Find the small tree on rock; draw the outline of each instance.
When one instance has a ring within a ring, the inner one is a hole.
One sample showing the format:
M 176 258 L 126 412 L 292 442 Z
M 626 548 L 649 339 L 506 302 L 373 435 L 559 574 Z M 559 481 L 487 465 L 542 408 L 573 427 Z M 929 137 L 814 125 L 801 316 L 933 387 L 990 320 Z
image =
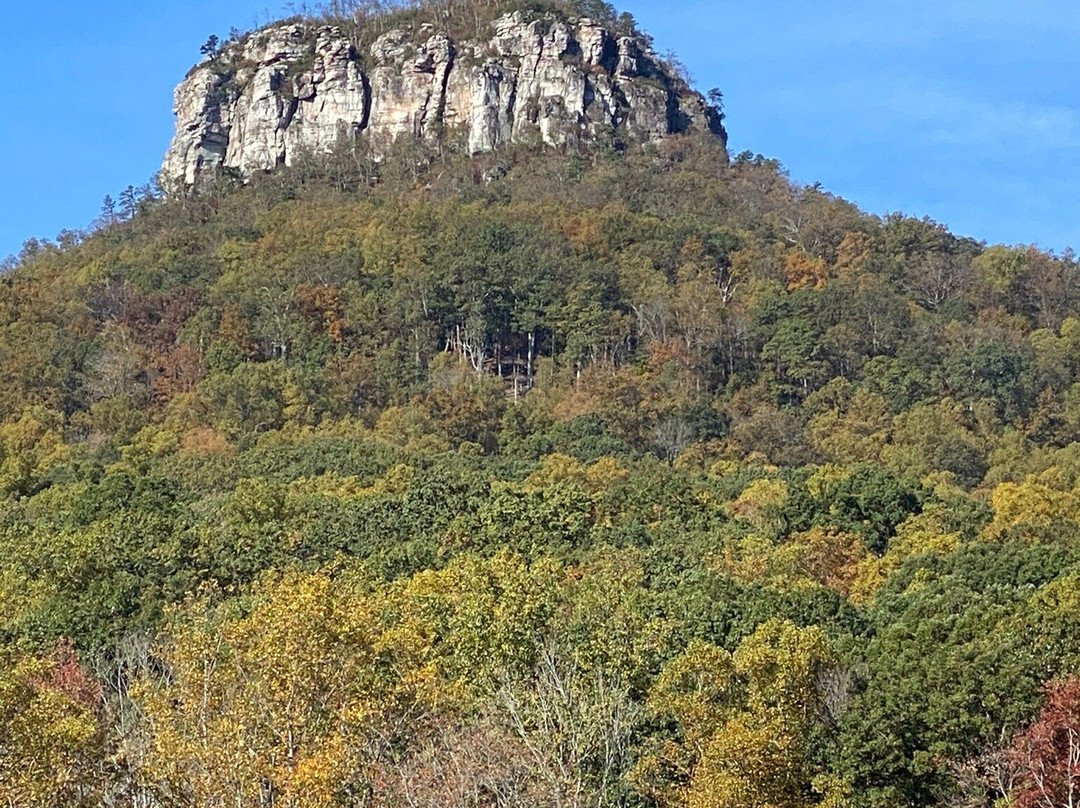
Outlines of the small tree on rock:
M 213 61 L 220 53 L 220 40 L 216 34 L 211 34 L 206 41 L 200 48 L 200 53 L 205 56 L 207 56 Z

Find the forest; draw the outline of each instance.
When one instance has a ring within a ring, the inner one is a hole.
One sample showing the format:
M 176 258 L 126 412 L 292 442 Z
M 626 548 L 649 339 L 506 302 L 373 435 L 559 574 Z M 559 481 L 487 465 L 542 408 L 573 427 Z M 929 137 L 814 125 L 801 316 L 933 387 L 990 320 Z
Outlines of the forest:
M 29 243 L 0 273 L 0 801 L 9 806 L 608 808 L 1054 808 L 1072 806 L 1080 776 L 1080 273 L 1075 255 L 963 239 L 930 219 L 870 215 L 819 188 L 793 182 L 778 162 L 696 135 L 647 144 L 596 143 L 576 151 L 520 145 L 473 157 L 447 136 L 399 143 L 376 162 L 357 143 L 244 182 L 227 175 L 195 194 L 126 190 L 91 229 Z

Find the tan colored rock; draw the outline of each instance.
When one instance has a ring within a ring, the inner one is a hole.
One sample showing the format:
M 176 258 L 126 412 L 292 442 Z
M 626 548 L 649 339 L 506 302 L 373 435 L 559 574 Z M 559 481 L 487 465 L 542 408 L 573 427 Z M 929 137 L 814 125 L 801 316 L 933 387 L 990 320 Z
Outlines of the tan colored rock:
M 446 86 L 453 63 L 454 46 L 443 32 L 432 35 L 418 47 L 414 45 L 412 32 L 396 29 L 378 38 L 370 49 L 374 66 L 369 73 L 372 96 L 371 116 L 367 130 L 373 137 L 389 140 L 405 135 L 421 137 L 431 133 L 434 127 L 442 122 Z
M 161 169 L 165 182 L 189 187 L 227 167 L 244 175 L 289 164 L 302 152 L 327 153 L 340 142 L 367 136 L 377 152 L 396 138 L 460 137 L 473 153 L 491 151 L 513 142 L 540 142 L 553 146 L 577 146 L 605 132 L 618 132 L 624 140 L 648 141 L 691 130 L 723 132 L 718 116 L 700 96 L 671 74 L 640 39 L 618 36 L 590 19 L 566 20 L 550 15 L 535 20 L 514 12 L 494 21 L 490 39 L 456 43 L 430 25 L 388 31 L 377 38 L 363 58 L 338 28 L 288 24 L 262 29 L 195 68 L 175 92 L 176 133 Z

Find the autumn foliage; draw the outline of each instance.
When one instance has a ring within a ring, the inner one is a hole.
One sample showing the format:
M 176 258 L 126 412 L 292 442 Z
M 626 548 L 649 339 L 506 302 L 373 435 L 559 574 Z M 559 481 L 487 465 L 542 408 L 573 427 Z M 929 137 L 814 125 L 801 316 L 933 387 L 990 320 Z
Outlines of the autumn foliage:
M 361 141 L 238 184 L 226 176 L 195 194 L 146 198 L 88 231 L 29 243 L 0 273 L 0 805 L 70 808 L 894 808 L 900 806 L 1073 808 L 1080 664 L 1080 264 L 1072 253 L 977 243 L 925 218 L 870 215 L 817 187 L 795 184 L 777 162 L 749 153 L 730 157 L 717 139 L 675 138 L 634 147 L 616 129 L 600 144 L 560 151 L 523 144 L 475 157 L 461 150 L 454 131 L 373 151 Z M 400 23 L 481 26 L 501 10 L 611 17 L 605 3 L 339 3 L 323 10 L 363 45 L 393 12 Z
M 1072 808 L 1080 797 L 1080 677 L 1072 676 L 1048 683 L 1044 690 L 1044 703 L 1035 721 L 1014 739 L 1009 749 L 1009 760 L 1018 772 L 1014 803 L 1020 808 Z

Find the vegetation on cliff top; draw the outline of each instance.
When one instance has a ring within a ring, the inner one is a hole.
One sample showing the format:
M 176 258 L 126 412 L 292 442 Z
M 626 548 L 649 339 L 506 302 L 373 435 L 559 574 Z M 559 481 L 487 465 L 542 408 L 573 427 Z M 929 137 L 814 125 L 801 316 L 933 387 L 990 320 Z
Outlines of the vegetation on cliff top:
M 331 0 L 331 2 L 299 5 L 291 17 L 275 22 L 275 26 L 293 23 L 312 23 L 336 26 L 352 37 L 361 58 L 369 45 L 380 35 L 396 28 L 417 28 L 428 24 L 459 41 L 488 37 L 491 32 L 491 23 L 505 14 L 521 13 L 526 19 L 552 16 L 563 19 L 589 18 L 608 27 L 615 35 L 638 37 L 651 44 L 651 38 L 640 30 L 630 13 L 618 13 L 612 5 L 602 0 L 468 0 L 464 3 L 446 0 Z M 214 59 L 226 52 L 230 45 L 243 42 L 258 31 L 243 31 L 233 28 L 225 39 L 213 33 L 201 49 L 203 55 Z

